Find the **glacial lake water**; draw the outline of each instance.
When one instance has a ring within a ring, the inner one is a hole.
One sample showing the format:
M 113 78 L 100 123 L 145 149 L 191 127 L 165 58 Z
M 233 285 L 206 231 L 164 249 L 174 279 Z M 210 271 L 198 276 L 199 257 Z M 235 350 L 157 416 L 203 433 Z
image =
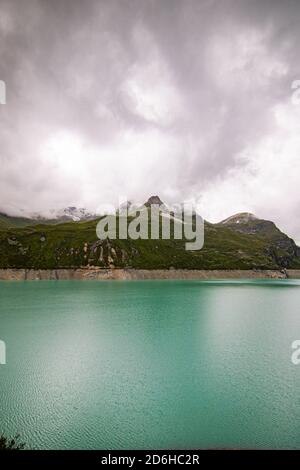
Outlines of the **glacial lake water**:
M 69 449 L 248 448 L 300 448 L 300 367 L 291 363 L 292 342 L 300 337 L 300 280 L 166 281 L 80 281 L 0 282 L 0 339 L 6 342 L 7 365 L 0 365 L 0 431 L 8 435 L 19 433 L 29 448 L 52 449 Z

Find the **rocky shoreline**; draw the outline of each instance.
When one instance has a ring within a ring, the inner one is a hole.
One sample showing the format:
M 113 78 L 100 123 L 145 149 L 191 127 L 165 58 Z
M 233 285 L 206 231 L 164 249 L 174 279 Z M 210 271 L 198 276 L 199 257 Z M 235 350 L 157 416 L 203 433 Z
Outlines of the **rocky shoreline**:
M 62 269 L 47 270 L 25 269 L 15 269 L 11 268 L 5 269 L 0 269 L 0 280 L 16 281 L 29 280 L 121 280 L 174 279 L 197 279 L 201 280 L 218 279 L 277 279 L 300 278 L 300 270 L 199 270 L 191 270 L 159 269 L 155 270 L 133 269 L 104 269 L 96 268 Z

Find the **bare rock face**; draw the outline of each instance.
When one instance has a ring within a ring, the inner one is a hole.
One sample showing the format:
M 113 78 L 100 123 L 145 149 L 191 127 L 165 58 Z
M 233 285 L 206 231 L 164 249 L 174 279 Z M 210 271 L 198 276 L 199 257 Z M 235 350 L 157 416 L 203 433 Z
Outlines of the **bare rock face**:
M 137 279 L 241 279 L 245 278 L 262 279 L 267 278 L 271 279 L 300 278 L 300 270 L 289 270 L 285 272 L 268 270 L 204 270 L 164 269 L 151 270 L 133 269 L 116 269 L 113 265 L 109 268 L 87 267 L 87 266 L 75 269 L 39 270 L 35 269 L 0 269 L 0 280 L 68 280 L 76 279 L 81 280 L 130 279 L 136 280 Z
M 116 258 L 117 257 L 116 250 L 113 248 L 111 248 L 110 252 L 111 250 L 111 254 L 112 258 Z
M 18 241 L 14 238 L 8 238 L 7 240 L 8 244 L 12 246 L 16 246 L 18 245 Z
M 151 207 L 151 205 L 165 206 L 164 205 L 164 204 L 159 197 L 160 196 L 155 195 L 150 197 L 149 198 L 145 204 L 146 207 Z

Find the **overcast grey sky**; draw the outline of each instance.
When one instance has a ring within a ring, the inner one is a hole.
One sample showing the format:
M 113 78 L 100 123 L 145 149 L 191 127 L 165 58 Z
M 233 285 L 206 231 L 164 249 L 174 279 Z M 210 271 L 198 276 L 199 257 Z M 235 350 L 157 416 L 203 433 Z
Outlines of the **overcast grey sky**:
M 7 105 L 0 105 L 0 210 L 10 213 L 40 211 L 74 205 L 95 209 L 102 203 L 117 202 L 120 194 L 141 202 L 151 194 L 158 194 L 167 202 L 176 202 L 193 197 L 200 199 L 202 216 L 214 222 L 240 211 L 249 211 L 273 220 L 284 230 L 300 242 L 300 105 L 293 105 L 291 83 L 300 78 L 300 2 L 296 0 L 56 0 L 0 0 L 0 77 L 7 85 Z

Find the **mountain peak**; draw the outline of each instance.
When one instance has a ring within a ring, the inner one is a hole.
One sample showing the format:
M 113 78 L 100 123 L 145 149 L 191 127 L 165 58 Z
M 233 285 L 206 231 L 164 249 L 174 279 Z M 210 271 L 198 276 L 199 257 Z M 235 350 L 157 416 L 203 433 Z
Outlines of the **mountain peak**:
M 67 207 L 62 209 L 56 210 L 52 210 L 51 213 L 51 217 L 60 221 L 66 221 L 70 220 L 77 221 L 86 220 L 90 220 L 96 217 L 96 215 L 91 213 L 84 208 L 78 208 L 74 206 L 69 206 Z
M 164 204 L 159 197 L 160 196 L 155 195 L 150 197 L 149 198 L 145 204 L 146 207 L 151 207 L 149 206 L 156 204 L 154 205 L 164 206 Z
M 246 212 L 241 212 L 243 213 L 238 213 L 229 217 L 222 221 L 221 220 L 221 224 L 225 225 L 232 224 L 244 224 L 254 220 L 259 220 L 254 214 Z

